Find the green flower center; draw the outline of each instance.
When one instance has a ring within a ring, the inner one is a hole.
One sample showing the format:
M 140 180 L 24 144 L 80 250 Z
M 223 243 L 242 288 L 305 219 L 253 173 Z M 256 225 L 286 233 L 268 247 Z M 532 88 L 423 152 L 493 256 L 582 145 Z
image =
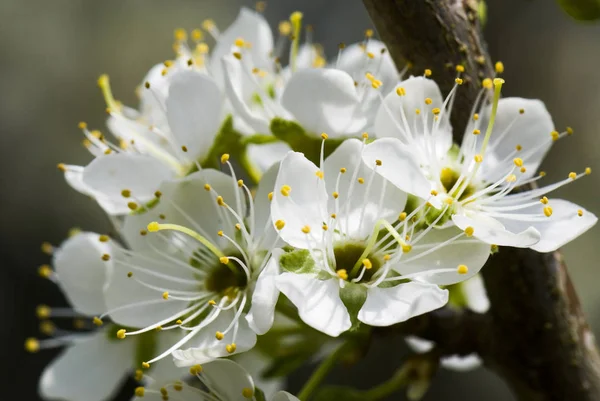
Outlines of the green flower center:
M 204 279 L 205 290 L 219 294 L 223 294 L 234 289 L 243 289 L 248 285 L 246 274 L 242 267 L 234 260 L 230 259 L 228 264 L 224 264 L 217 260 L 212 266 L 208 266 L 202 263 L 196 258 L 191 258 L 189 263 L 194 267 L 208 272 Z M 238 252 L 228 252 L 227 255 L 243 260 L 243 256 Z
M 362 256 L 366 248 L 366 244 L 359 242 L 342 242 L 334 245 L 333 249 L 336 265 L 336 270 L 341 278 L 344 272 L 348 275 L 347 280 L 349 281 L 356 278 L 360 275 L 362 268 L 357 270 L 356 272 L 353 272 L 353 268 Z M 359 282 L 360 283 L 369 282 L 375 273 L 380 269 L 383 264 L 382 258 L 378 255 L 374 254 L 368 254 L 366 258 L 364 256 L 361 261 L 368 258 L 367 268 Z

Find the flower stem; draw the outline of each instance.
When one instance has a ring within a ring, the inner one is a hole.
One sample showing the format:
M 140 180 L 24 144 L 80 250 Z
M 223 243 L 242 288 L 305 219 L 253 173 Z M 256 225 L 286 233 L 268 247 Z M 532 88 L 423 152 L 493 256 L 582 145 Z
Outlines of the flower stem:
M 310 377 L 298 394 L 298 398 L 302 401 L 307 401 L 316 388 L 320 385 L 340 357 L 346 350 L 348 346 L 348 343 L 344 343 L 326 358 L 322 362 Z
M 409 380 L 411 369 L 406 363 L 404 366 L 397 370 L 395 374 L 391 378 L 385 382 L 363 393 L 365 400 L 374 401 L 382 399 L 392 394 L 397 391 L 401 388 L 407 385 Z

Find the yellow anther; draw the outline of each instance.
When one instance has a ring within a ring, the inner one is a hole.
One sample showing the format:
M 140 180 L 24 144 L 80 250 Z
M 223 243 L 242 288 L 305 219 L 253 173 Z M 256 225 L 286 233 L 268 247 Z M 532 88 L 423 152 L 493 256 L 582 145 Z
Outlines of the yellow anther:
M 483 156 L 479 154 L 478 154 L 474 156 L 474 159 L 476 163 L 481 163 L 483 160 Z
M 127 205 L 130 210 L 134 211 L 138 209 L 138 204 L 135 202 L 128 202 Z
M 462 264 L 457 267 L 457 273 L 463 275 L 468 273 L 468 267 L 466 265 Z
M 466 236 L 469 237 L 471 237 L 474 233 L 474 228 L 470 226 L 467 226 L 464 231 Z
M 163 395 L 163 397 L 167 396 L 168 394 L 168 392 L 166 388 L 165 387 L 161 387 L 159 391 L 160 391 L 161 395 Z
M 340 173 L 342 174 L 346 173 L 347 169 L 343 167 L 341 168 L 340 169 Z
M 187 153 L 188 149 L 186 146 L 181 146 L 181 150 L 185 153 Z
M 328 139 L 328 135 L 327 134 L 323 132 L 322 134 L 321 132 L 321 137 L 323 140 L 327 140 Z
M 24 345 L 25 346 L 25 350 L 30 353 L 35 353 L 39 351 L 40 347 L 39 341 L 37 339 L 33 338 L 27 338 Z
M 314 174 L 320 179 L 323 179 L 324 178 L 324 174 L 323 171 L 319 170 Z
M 416 110 L 415 108 L 415 113 L 416 115 L 420 115 L 421 111 L 418 107 Z
M 488 78 L 485 78 L 482 82 L 482 86 L 487 89 L 491 89 L 493 86 L 493 84 L 492 79 Z
M 133 271 L 132 273 L 131 271 L 127 273 L 127 277 L 130 278 L 133 276 Z
M 216 25 L 215 24 L 213 20 L 209 19 L 205 19 L 202 23 L 201 25 L 204 30 L 209 31 L 215 28 Z
M 204 185 L 204 189 L 207 191 L 210 191 L 211 189 L 210 183 L 209 185 L 208 183 Z
M 462 85 L 464 81 L 462 81 L 464 80 L 460 78 L 456 78 L 455 81 L 456 84 L 461 85 Z
M 211 299 L 211 300 L 208 301 L 208 304 L 212 306 L 215 306 L 216 305 L 216 301 L 215 301 Z
M 323 230 L 326 231 L 328 230 L 328 226 L 327 224 L 323 224 L 322 227 Z
M 375 78 L 375 76 L 369 72 L 367 72 L 366 71 L 365 76 L 368 80 L 373 81 Z
M 243 187 L 244 183 L 245 182 L 241 179 L 237 181 L 238 188 L 239 186 L 240 188 Z
M 268 200 L 271 201 L 272 201 L 274 194 L 273 192 L 269 192 L 268 195 Z
M 424 72 L 425 77 L 430 77 L 432 74 L 432 70 L 430 69 L 425 69 Z
M 369 138 L 369 134 L 367 132 L 363 132 L 362 134 L 362 138 L 364 139 L 368 139 Z
M 364 184 L 365 180 L 363 179 L 365 178 L 359 177 L 357 180 L 359 184 Z
M 162 297 L 163 299 L 168 300 L 169 296 L 169 294 L 166 290 L 164 293 L 163 291 Z
M 482 132 L 478 129 L 474 129 L 473 131 L 473 135 L 478 135 Z
M 235 343 L 231 343 L 231 344 L 226 345 L 226 351 L 231 354 L 235 352 L 237 347 Z
M 141 368 L 148 369 L 150 368 L 150 364 L 147 362 L 142 362 L 141 366 L 143 367 Z
M 558 131 L 553 131 L 549 134 L 551 135 L 553 141 L 555 141 L 559 139 L 560 137 L 560 135 Z
M 158 331 L 162 331 L 163 327 L 159 325 L 160 326 L 156 326 L 155 330 Z
M 477 113 L 476 112 L 473 116 L 473 120 L 476 121 L 479 119 L 479 114 Z
M 457 72 L 461 73 L 465 71 L 465 69 L 463 65 L 456 65 L 455 69 L 456 69 Z
M 195 376 L 201 373 L 203 370 L 202 366 L 198 364 L 191 366 L 189 370 L 190 374 Z
M 391 258 L 392 257 L 388 254 L 385 254 L 383 257 L 384 261 L 389 261 Z
M 284 228 L 285 224 L 286 223 L 282 220 L 277 220 L 275 223 L 275 228 L 276 226 L 277 230 L 282 230 Z
M 544 214 L 546 217 L 550 217 L 552 215 L 553 211 L 553 209 L 549 206 L 545 206 L 543 209 Z
M 141 386 L 139 387 L 137 387 L 134 391 L 135 396 L 140 397 L 144 397 L 145 392 L 145 388 Z
M 224 256 L 219 258 L 220 263 L 224 264 L 228 264 L 230 260 L 229 259 L 228 257 Z
M 121 191 L 121 196 L 125 198 L 129 198 L 131 195 L 131 191 L 127 189 L 125 189 Z
M 376 159 L 375 162 L 376 166 L 380 166 L 382 165 L 382 161 L 378 159 Z
M 362 260 L 362 263 L 365 268 L 366 269 L 368 270 L 372 268 L 373 266 L 371 261 L 367 258 L 366 258 Z
M 49 243 L 47 242 L 43 242 L 41 245 L 41 251 L 46 254 L 48 255 L 52 255 L 54 247 Z
M 215 334 L 215 338 L 220 341 L 221 340 L 224 338 L 224 334 L 222 332 L 218 331 Z
M 371 59 L 372 59 L 376 56 L 371 52 L 368 52 L 366 53 L 368 58 Z
M 119 329 L 116 334 L 117 338 L 122 339 L 124 339 L 126 336 L 126 330 L 124 329 Z
M 433 114 L 436 115 L 440 114 L 441 110 L 440 108 L 433 108 L 432 111 Z
M 454 203 L 454 199 L 450 197 L 448 197 L 444 199 L 444 202 L 448 205 L 452 205 Z
M 584 171 L 586 175 L 590 175 L 592 171 L 590 167 L 586 167 Z
M 59 163 L 58 165 L 57 163 L 57 168 L 62 172 L 66 172 L 67 170 L 67 168 L 65 164 L 63 163 Z
M 225 204 L 224 200 L 222 196 L 217 196 L 216 199 L 217 204 L 220 206 L 225 206 Z
M 544 171 L 540 171 L 539 174 L 540 177 L 544 177 L 546 174 L 546 172 Z
M 288 185 L 283 185 L 280 191 L 282 195 L 288 197 L 291 191 L 291 187 Z
M 241 229 L 241 224 L 237 223 L 235 225 L 236 230 L 240 231 Z
M 336 219 L 337 217 L 338 216 L 334 213 L 333 213 L 329 216 L 333 219 Z
M 494 78 L 493 81 L 494 86 L 500 86 L 504 84 L 505 82 L 505 80 L 501 78 Z
M 147 225 L 147 230 L 150 232 L 157 232 L 159 229 L 159 223 L 155 222 L 152 222 Z
M 199 29 L 195 29 L 191 31 L 191 36 L 192 40 L 197 41 L 202 40 L 203 36 L 203 34 L 201 30 Z
M 439 193 L 435 190 L 433 188 L 430 192 L 431 195 L 433 196 L 437 196 L 438 194 Z
M 524 166 L 523 165 L 523 160 L 520 158 L 514 158 L 513 161 L 515 165 L 515 166 L 520 167 Z
M 370 38 L 372 37 L 374 33 L 372 29 L 366 29 L 365 32 L 365 37 Z
M 184 28 L 179 28 L 174 31 L 174 39 L 177 41 L 186 41 L 187 39 L 187 33 Z
M 500 74 L 504 72 L 504 66 L 502 62 L 500 61 L 499 61 L 495 63 L 495 69 L 496 73 Z
M 429 105 L 432 104 L 432 99 L 430 98 L 426 98 L 425 100 L 425 104 Z
M 343 280 L 347 280 L 348 279 L 348 275 L 346 269 L 339 269 L 341 270 L 337 270 L 337 273 L 336 271 L 338 277 Z
M 135 374 L 134 378 L 136 381 L 140 381 L 142 380 L 144 375 L 142 370 L 141 369 L 137 369 L 135 372 Z
M 411 251 L 412 250 L 412 246 L 408 244 L 404 244 L 401 246 L 403 253 L 407 253 Z
M 94 325 L 98 326 L 102 326 L 103 325 L 103 321 L 98 317 L 94 317 L 92 321 Z
M 56 329 L 56 327 L 51 321 L 47 320 L 40 322 L 40 326 L 39 328 L 42 333 L 49 336 L 53 335 Z M 77 328 L 83 328 L 84 322 L 79 319 L 74 322 L 79 322 L 83 324 Z
M 176 391 L 182 391 L 183 387 L 183 383 L 179 381 L 176 381 L 173 385 L 173 389 Z
M 47 278 L 51 277 L 52 273 L 52 270 L 49 265 L 45 264 L 43 265 L 41 265 L 38 269 L 38 275 L 43 278 Z
M 301 231 L 306 234 L 310 233 L 311 229 L 310 226 L 306 225 L 301 228 Z
M 205 43 L 199 43 L 196 47 L 196 51 L 201 54 L 207 54 L 209 51 L 209 46 Z
M 183 323 L 183 321 L 181 319 L 177 319 L 176 322 L 177 325 L 182 325 Z
M 569 178 L 573 180 L 577 178 L 577 174 L 574 172 L 570 172 L 568 176 Z
M 549 201 L 547 197 L 545 196 L 541 198 L 540 201 L 541 203 L 545 205 L 548 204 Z
M 288 36 L 291 33 L 292 27 L 291 23 L 288 21 L 281 21 L 278 26 L 278 28 L 280 35 L 284 36 Z
M 51 309 L 46 305 L 38 305 L 36 309 L 36 313 L 37 317 L 41 319 L 50 317 Z
M 401 87 L 397 87 L 399 88 L 396 88 L 396 94 L 399 96 L 404 96 L 406 95 L 406 91 L 405 88 Z
M 230 155 L 226 153 L 222 155 L 220 161 L 221 159 L 221 163 L 224 164 L 228 161 L 229 161 Z
M 512 174 L 510 175 L 506 178 L 506 182 L 511 183 L 511 182 L 515 182 L 517 179 L 516 175 Z
M 243 388 L 242 392 L 242 396 L 245 398 L 249 399 L 253 398 L 254 394 L 254 390 L 251 388 Z
M 401 221 L 404 221 L 406 219 L 407 215 L 407 213 L 405 212 L 401 212 L 399 215 L 398 219 Z
M 572 128 L 570 127 L 566 127 L 566 131 L 568 135 L 572 135 L 574 132 Z
M 521 151 L 522 149 L 522 147 L 519 143 L 518 146 L 517 144 L 515 148 L 516 150 L 517 151 Z
M 240 47 L 244 47 L 245 43 L 243 39 L 244 38 L 237 38 L 234 42 L 235 46 Z
M 521 167 L 520 170 L 521 173 L 525 173 L 527 171 L 526 167 Z
M 577 212 L 578 216 L 581 216 L 579 217 L 583 216 L 583 210 L 581 209 L 580 208 Z

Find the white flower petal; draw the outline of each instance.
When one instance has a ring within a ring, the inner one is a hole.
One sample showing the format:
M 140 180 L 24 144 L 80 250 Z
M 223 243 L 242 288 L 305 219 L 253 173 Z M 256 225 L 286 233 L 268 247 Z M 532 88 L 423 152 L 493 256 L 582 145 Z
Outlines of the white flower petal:
M 489 310 L 490 304 L 481 275 L 478 274 L 465 281 L 460 284 L 460 288 L 466 298 L 467 306 L 472 310 L 479 313 L 485 313 Z
M 291 149 L 287 143 L 283 142 L 277 142 L 273 143 L 260 145 L 248 145 L 248 152 L 251 159 L 261 171 L 265 171 L 275 164 L 280 162 Z
M 83 173 L 82 183 L 91 190 L 93 195 L 101 202 L 105 201 L 113 203 L 116 207 L 113 214 L 125 214 L 131 211 L 127 205 L 133 199 L 122 197 L 121 192 L 125 189 L 129 190 L 136 201 L 145 203 L 151 200 L 162 181 L 171 178 L 172 174 L 171 170 L 157 160 L 148 156 L 122 153 L 118 154 L 110 154 L 96 159 L 86 166 Z
M 201 160 L 207 155 L 213 144 L 214 139 L 223 121 L 223 95 L 216 83 L 210 76 L 192 71 L 178 73 L 172 80 L 168 97 L 166 101 L 167 118 L 177 146 L 187 148 L 187 155 L 193 160 Z
M 483 362 L 477 354 L 473 353 L 465 356 L 461 356 L 455 355 L 441 358 L 440 362 L 443 367 L 447 369 L 462 372 L 470 371 L 482 366 Z
M 452 145 L 452 129 L 448 119 L 448 114 L 442 111 L 441 121 L 434 124 L 434 114 L 430 111 L 434 108 L 442 108 L 444 100 L 440 90 L 435 81 L 422 77 L 411 77 L 397 85 L 405 89 L 406 95 L 400 96 L 394 91 L 390 92 L 384 99 L 384 103 L 379 109 L 375 118 L 375 134 L 379 137 L 389 137 L 401 139 L 406 143 L 413 143 L 417 149 L 422 145 L 427 136 L 431 135 L 434 125 L 439 125 L 434 134 L 434 139 L 436 147 L 436 156 L 442 159 Z M 432 100 L 429 105 L 424 102 L 428 98 Z M 415 113 L 418 108 L 421 114 Z M 407 124 L 402 117 L 403 113 Z
M 279 259 L 284 252 L 280 249 L 274 249 L 269 261 L 263 269 L 256 282 L 253 294 L 251 307 L 246 317 L 250 327 L 256 334 L 261 335 L 265 334 L 273 325 L 276 304 L 279 296 L 279 291 L 275 284 L 275 280 L 279 274 Z
M 364 238 L 371 233 L 377 220 L 382 219 L 394 221 L 405 206 L 407 194 L 388 182 L 381 176 L 376 174 L 364 164 L 361 155 L 364 144 L 356 139 L 347 139 L 324 162 L 325 180 L 328 194 L 339 193 L 339 197 L 336 201 L 333 196 L 329 198 L 329 211 L 336 211 L 338 221 L 345 234 L 353 238 Z M 357 177 L 365 179 L 364 185 L 352 181 L 357 168 L 359 169 Z M 337 178 L 341 168 L 346 168 L 346 172 L 340 176 L 339 185 L 336 189 Z M 336 202 L 341 209 L 336 210 Z M 352 193 L 349 192 L 352 186 Z
M 319 170 L 314 164 L 304 157 L 303 153 L 289 152 L 282 161 L 276 182 L 273 199 L 271 203 L 271 213 L 273 222 L 283 220 L 286 224 L 279 232 L 282 239 L 292 246 L 299 248 L 307 248 L 309 243 L 316 243 L 322 240 L 320 232 L 323 222 L 328 220 L 327 207 L 327 195 L 324 182 L 316 174 Z M 289 196 L 284 196 L 281 191 L 284 185 L 290 186 Z M 311 227 L 311 233 L 306 234 L 301 230 L 305 226 Z
M 451 285 L 468 279 L 476 275 L 486 262 L 490 254 L 490 244 L 471 238 L 467 243 L 464 236 L 460 242 L 452 242 L 432 252 L 432 249 L 456 236 L 460 231 L 452 227 L 445 229 L 433 229 L 427 233 L 409 253 L 403 256 L 403 259 L 393 269 L 402 274 L 423 273 L 419 280 L 439 285 Z M 459 274 L 457 270 L 459 265 L 465 265 L 469 268 L 467 274 Z M 439 269 L 451 269 L 447 272 L 431 272 Z
M 277 288 L 288 297 L 293 304 L 298 308 L 299 316 L 305 323 L 318 330 L 335 338 L 351 327 L 351 323 L 349 314 L 339 295 L 339 286 L 336 279 L 320 280 L 310 275 L 284 272 L 276 279 Z
M 522 248 L 530 247 L 540 241 L 541 235 L 536 229 L 527 224 L 523 225 L 517 230 L 513 232 L 506 229 L 502 223 L 495 219 L 487 216 L 481 213 L 473 212 L 462 211 L 453 215 L 452 219 L 458 228 L 464 231 L 467 227 L 471 227 L 475 230 L 473 236 L 489 244 L 494 244 L 500 246 L 510 246 Z
M 45 368 L 40 380 L 40 393 L 45 399 L 62 400 L 95 401 L 103 401 L 111 398 L 119 388 L 125 379 L 128 372 L 132 367 L 134 342 L 110 340 L 103 329 L 93 334 L 89 334 L 86 338 L 79 339 L 72 345 L 68 347 Z
M 150 377 L 154 380 L 153 384 L 157 385 L 157 388 L 167 384 L 171 384 L 185 376 L 188 372 L 188 369 L 178 367 L 174 365 L 171 358 L 164 358 L 152 363 L 148 372 Z M 156 341 L 156 348 L 155 350 L 157 354 L 169 348 L 180 340 L 186 333 L 184 330 L 166 330 L 155 334 Z M 124 340 L 127 341 L 136 341 L 135 337 Z
M 551 252 L 573 240 L 588 230 L 597 223 L 597 218 L 594 214 L 582 208 L 578 205 L 562 199 L 550 199 L 548 205 L 552 206 L 553 213 L 549 218 L 535 222 L 521 221 L 518 216 L 526 217 L 528 214 L 539 215 L 543 207 L 542 204 L 514 211 L 515 218 L 498 218 L 499 221 L 506 226 L 507 230 L 514 232 L 523 229 L 528 226 L 535 228 L 541 235 L 540 241 L 530 247 L 539 252 Z M 581 217 L 577 212 L 582 211 Z
M 254 389 L 254 383 L 252 378 L 248 372 L 240 365 L 230 360 L 222 359 L 218 359 L 203 366 L 202 376 L 206 381 L 208 388 L 223 396 L 223 400 L 232 401 L 247 401 L 248 399 L 241 394 L 245 388 Z
M 325 132 L 331 136 L 349 135 L 357 131 L 354 119 L 356 110 L 360 100 L 355 88 L 353 79 L 346 72 L 332 69 L 306 69 L 295 72 L 288 82 L 282 95 L 281 103 L 294 117 L 306 131 L 315 134 Z M 353 132 L 348 131 L 352 126 Z
M 141 328 L 152 325 L 172 316 L 174 320 L 179 318 L 178 312 L 185 310 L 189 306 L 189 302 L 171 299 L 163 299 L 163 291 L 146 287 L 136 280 L 161 288 L 167 286 L 169 290 L 195 291 L 197 286 L 194 275 L 191 271 L 151 251 L 143 252 L 138 252 L 134 255 L 127 255 L 122 251 L 115 250 L 111 256 L 114 263 L 114 268 L 109 278 L 105 292 L 105 300 L 108 310 L 112 310 L 134 304 L 147 302 L 147 305 L 140 305 L 113 311 L 110 316 L 114 322 L 128 327 Z M 156 273 L 166 275 L 180 279 L 188 280 L 189 284 L 170 281 L 151 273 Z M 128 277 L 128 272 L 132 272 L 136 279 Z
M 172 354 L 175 365 L 182 367 L 206 363 L 216 359 L 243 352 L 252 349 L 256 343 L 256 335 L 249 327 L 247 322 L 243 317 L 238 320 L 239 324 L 237 335 L 235 339 L 236 351 L 231 354 L 227 352 L 226 345 L 233 342 L 233 329 L 226 334 L 222 340 L 217 340 L 215 336 L 216 331 L 222 331 L 231 323 L 235 313 L 231 310 L 220 311 L 219 316 L 212 322 L 203 328 L 186 344 L 191 346 L 186 349 L 175 350 Z
M 412 336 L 408 336 L 404 338 L 406 343 L 411 349 L 417 353 L 421 354 L 430 351 L 436 345 L 433 341 L 426 340 L 418 337 Z
M 276 393 L 274 397 L 269 400 L 271 401 L 300 401 L 298 398 L 287 392 L 283 391 Z
M 371 168 L 375 168 L 375 161 L 380 160 L 382 165 L 376 167 L 376 172 L 400 189 L 408 193 L 424 199 L 429 199 L 432 187 L 430 182 L 425 176 L 417 161 L 413 158 L 413 153 L 410 148 L 402 144 L 399 140 L 392 138 L 384 138 L 376 140 L 370 144 L 366 145 L 363 154 L 363 159 L 366 165 Z
M 252 94 L 248 91 L 253 88 L 246 74 L 243 70 L 245 67 L 239 59 L 229 55 L 222 58 L 222 66 L 225 79 L 225 92 L 234 110 L 244 122 L 257 132 L 262 133 L 269 133 L 269 120 L 264 112 L 260 109 L 252 109 L 249 107 L 248 98 Z
M 255 348 L 247 352 L 235 355 L 232 359 L 248 372 L 252 377 L 256 387 L 263 391 L 267 400 L 270 400 L 273 395 L 285 387 L 286 377 L 277 377 L 263 378 L 262 376 L 270 367 L 273 359 Z
M 105 308 L 103 289 L 105 285 L 107 273 L 112 267 L 112 262 L 102 260 L 102 254 L 110 254 L 114 244 L 109 242 L 99 242 L 99 234 L 84 232 L 67 239 L 53 255 L 53 265 L 59 277 L 59 283 L 70 303 L 76 311 L 88 315 L 95 315 L 103 313 Z
M 271 30 L 268 23 L 262 14 L 246 7 L 242 7 L 236 19 L 225 31 L 221 32 L 211 54 L 210 69 L 211 73 L 219 83 L 223 82 L 223 73 L 221 69 L 221 59 L 226 55 L 230 54 L 236 39 L 240 38 L 251 45 L 251 49 L 244 49 L 243 56 L 251 59 L 253 67 L 265 69 L 270 72 L 272 64 L 272 58 L 269 56 L 273 48 L 273 38 Z
M 444 306 L 448 301 L 448 291 L 440 289 L 437 285 L 412 281 L 394 287 L 384 288 L 375 287 L 368 289 L 367 298 L 358 315 L 359 320 L 371 326 L 387 326 L 408 320 L 413 317 L 426 313 Z
M 543 102 L 537 100 L 518 98 L 504 98 L 499 101 L 494 127 L 482 166 L 482 176 L 489 181 L 493 182 L 503 177 L 506 173 L 506 168 L 497 169 L 498 163 L 514 152 L 517 145 L 522 145 L 522 150 L 513 157 L 522 157 L 527 171 L 520 176 L 526 178 L 534 175 L 545 155 L 552 145 L 550 132 L 555 128 L 552 119 Z M 491 104 L 481 113 L 480 124 L 482 134 L 487 127 L 491 110 Z M 480 146 L 484 135 L 480 135 L 477 139 Z M 520 114 L 520 110 L 524 110 L 524 114 Z M 510 158 L 508 163 L 513 162 Z

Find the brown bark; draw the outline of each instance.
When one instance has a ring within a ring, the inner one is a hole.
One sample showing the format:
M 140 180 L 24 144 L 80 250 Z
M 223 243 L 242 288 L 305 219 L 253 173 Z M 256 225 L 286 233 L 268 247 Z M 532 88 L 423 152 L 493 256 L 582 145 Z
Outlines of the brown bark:
M 410 321 L 396 328 L 403 334 L 416 334 L 436 342 L 442 354 L 479 352 L 487 366 L 505 379 L 519 400 L 528 401 L 583 401 L 600 400 L 600 359 L 593 335 L 587 323 L 560 252 L 541 254 L 528 249 L 502 248 L 499 253 L 491 257 L 482 272 L 491 307 L 485 315 L 444 309 Z M 456 75 L 455 66 L 459 64 L 465 67 L 465 84 L 458 92 L 453 111 L 454 141 L 460 141 L 482 78 L 493 76 L 493 68 L 480 31 L 476 12 L 478 0 L 363 0 L 381 38 L 387 45 L 392 58 L 401 66 L 401 60 L 409 60 L 413 66 L 412 73 L 419 76 L 426 68 L 433 69 L 433 77 L 446 95 L 452 87 Z

